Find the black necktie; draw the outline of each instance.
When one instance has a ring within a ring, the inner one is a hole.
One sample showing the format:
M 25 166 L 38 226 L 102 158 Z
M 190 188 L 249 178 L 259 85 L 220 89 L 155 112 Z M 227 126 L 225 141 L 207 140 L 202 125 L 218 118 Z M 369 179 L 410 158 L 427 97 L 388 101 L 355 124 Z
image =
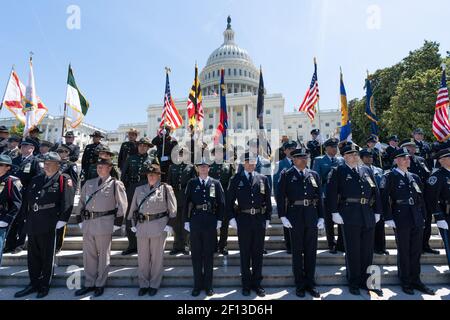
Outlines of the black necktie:
M 205 188 L 206 187 L 205 180 L 201 180 L 203 181 L 201 183 L 203 188 Z
M 335 164 L 336 161 L 335 158 L 331 158 L 331 163 L 334 164 Z
M 358 169 L 354 168 L 351 170 L 356 174 L 358 174 L 357 170 Z
M 249 182 L 251 186 L 253 181 L 252 173 L 249 173 Z

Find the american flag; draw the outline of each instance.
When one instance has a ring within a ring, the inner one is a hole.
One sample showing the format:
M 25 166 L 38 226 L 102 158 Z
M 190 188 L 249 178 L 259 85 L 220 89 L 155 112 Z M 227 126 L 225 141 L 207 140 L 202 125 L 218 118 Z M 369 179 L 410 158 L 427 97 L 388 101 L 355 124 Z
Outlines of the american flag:
M 442 77 L 441 86 L 439 90 L 436 105 L 436 110 L 433 123 L 433 133 L 437 140 L 442 142 L 450 138 L 450 126 L 448 110 L 450 100 L 449 99 L 449 94 L 446 81 L 446 77 L 445 68 L 444 68 Z
M 167 70 L 166 77 L 166 85 L 164 103 L 164 108 L 162 116 L 162 120 L 160 124 L 160 128 L 163 129 L 166 125 L 170 126 L 173 130 L 177 129 L 182 126 L 183 120 L 176 107 L 174 103 L 171 95 L 169 79 L 169 73 Z
M 299 111 L 307 113 L 312 122 L 314 120 L 316 112 L 316 106 L 319 101 L 319 91 L 317 71 L 317 64 L 315 59 L 314 61 L 314 73 L 312 79 L 311 84 L 307 91 L 303 101 L 300 106 Z

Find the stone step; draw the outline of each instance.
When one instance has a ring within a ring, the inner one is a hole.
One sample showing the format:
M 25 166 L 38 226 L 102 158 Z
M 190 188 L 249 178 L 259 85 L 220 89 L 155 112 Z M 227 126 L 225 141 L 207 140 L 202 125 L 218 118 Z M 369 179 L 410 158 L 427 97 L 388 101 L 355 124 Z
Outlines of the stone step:
M 55 264 L 59 266 L 83 265 L 83 254 L 81 250 L 63 250 L 55 257 Z M 264 266 L 292 266 L 292 256 L 283 251 L 270 251 L 264 257 Z M 345 256 L 341 253 L 335 255 L 331 254 L 326 250 L 318 250 L 317 255 L 317 265 L 345 265 Z M 173 256 L 169 255 L 169 251 L 165 251 L 164 261 L 165 267 L 192 266 L 191 257 L 188 255 L 181 255 Z M 112 251 L 111 256 L 111 266 L 137 266 L 137 255 L 129 256 L 122 256 L 120 251 Z M 226 265 L 231 266 L 240 266 L 240 251 L 230 251 L 229 256 L 225 257 L 216 253 L 214 263 L 217 267 Z M 27 253 L 24 251 L 18 254 L 4 254 L 2 262 L 3 266 L 27 266 Z M 445 254 L 445 250 L 441 249 L 439 255 L 424 254 L 420 262 L 425 265 L 445 265 L 447 262 Z M 379 255 L 375 254 L 373 262 L 376 265 L 397 265 L 397 250 L 389 250 L 390 256 Z
M 265 287 L 292 287 L 294 284 L 294 280 L 291 267 L 287 266 L 273 266 L 263 268 L 264 279 L 262 285 Z M 163 278 L 162 287 L 192 287 L 193 284 L 192 267 L 171 267 L 165 269 Z M 137 268 L 131 267 L 111 267 L 107 285 L 111 287 L 138 287 Z M 339 266 L 318 266 L 316 270 L 316 281 L 318 286 L 329 285 L 337 285 L 341 286 L 346 285 L 346 274 L 345 267 Z M 0 286 L 25 286 L 29 284 L 29 280 L 27 267 L 23 266 L 15 266 L 13 267 L 4 267 L 0 268 Z M 233 266 L 228 267 L 218 267 L 214 268 L 214 287 L 238 287 L 241 285 L 240 268 Z M 421 279 L 425 284 L 448 284 L 450 280 L 449 266 L 440 266 L 426 265 L 422 267 Z M 82 271 L 82 268 L 68 270 L 66 267 L 56 267 L 52 282 L 52 286 L 57 287 L 66 287 L 67 283 L 68 277 Z M 381 266 L 381 272 L 382 276 L 381 283 L 382 286 L 399 284 L 396 266 Z
M 265 246 L 266 250 L 284 250 L 285 246 L 284 241 L 282 236 L 267 236 L 265 239 Z M 63 247 L 63 250 L 82 250 L 82 236 L 76 237 L 66 237 Z M 127 238 L 121 237 L 114 237 L 112 243 L 112 250 L 115 251 L 127 249 L 128 243 Z M 441 236 L 431 236 L 430 243 L 431 247 L 437 249 L 443 249 L 444 245 L 440 237 Z M 228 250 L 239 250 L 238 239 L 235 235 L 228 237 Z M 386 236 L 386 241 L 387 249 L 395 249 L 396 247 L 395 236 Z M 325 250 L 329 248 L 325 237 L 319 237 L 318 244 L 318 249 Z M 168 237 L 166 244 L 166 250 L 171 250 L 173 245 L 173 237 Z

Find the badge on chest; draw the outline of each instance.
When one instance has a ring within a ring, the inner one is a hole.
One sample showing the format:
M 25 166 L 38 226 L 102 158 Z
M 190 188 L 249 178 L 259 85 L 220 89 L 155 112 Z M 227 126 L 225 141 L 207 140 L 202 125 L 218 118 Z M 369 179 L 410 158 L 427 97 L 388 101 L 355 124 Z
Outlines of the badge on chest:
M 263 195 L 265 195 L 266 191 L 265 189 L 265 185 L 263 181 L 260 181 L 260 193 Z
M 26 173 L 30 173 L 31 171 L 31 163 L 27 163 L 24 167 L 24 168 L 23 172 Z
M 210 190 L 209 195 L 211 198 L 215 198 L 216 196 L 216 191 L 214 183 L 212 183 L 210 187 Z

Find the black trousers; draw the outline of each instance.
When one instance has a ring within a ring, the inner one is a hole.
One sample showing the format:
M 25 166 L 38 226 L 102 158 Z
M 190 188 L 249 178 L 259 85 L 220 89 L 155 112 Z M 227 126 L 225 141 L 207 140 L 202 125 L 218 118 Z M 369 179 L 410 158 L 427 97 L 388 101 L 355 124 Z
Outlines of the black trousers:
M 58 229 L 56 231 L 56 244 L 55 251 L 58 252 L 61 250 L 63 245 L 66 232 L 67 226 L 62 227 L 64 228 Z
M 213 288 L 213 267 L 215 247 L 217 236 L 217 231 L 215 227 L 211 225 L 204 227 L 207 225 L 197 222 L 191 221 L 191 231 L 190 235 L 191 253 L 194 277 L 194 288 L 199 290 L 203 289 L 207 290 Z M 204 218 L 209 219 L 209 216 Z
M 365 287 L 369 275 L 367 272 L 367 268 L 372 265 L 373 258 L 374 238 L 374 228 L 368 228 L 363 226 L 359 226 L 344 224 L 343 227 L 343 234 L 346 253 L 345 257 L 346 259 L 347 275 L 349 286 L 353 288 Z
M 425 221 L 425 227 L 423 231 L 423 242 L 422 249 L 425 249 L 430 248 L 429 239 L 430 241 L 432 228 L 431 226 L 432 222 L 432 212 L 429 210 L 427 210 L 427 215 Z
M 265 218 L 262 216 L 254 216 L 246 214 L 241 214 L 236 218 L 238 230 L 238 239 L 240 251 L 241 275 L 243 288 L 249 289 L 254 288 L 259 288 L 263 279 L 262 272 L 265 235 Z M 250 266 L 252 269 L 250 272 Z
M 5 246 L 6 250 L 13 250 L 17 248 L 24 248 L 26 239 L 25 220 L 26 214 L 25 209 L 27 205 L 23 202 L 20 210 L 18 214 L 12 223 L 8 233 L 8 235 Z
M 395 229 L 398 254 L 398 261 L 397 259 L 399 277 L 402 285 L 407 286 L 421 283 L 420 278 L 421 267 L 420 262 L 422 252 L 423 236 L 423 227 L 403 227 Z
M 291 242 L 291 238 L 290 229 L 283 227 L 284 237 L 285 244 L 286 250 L 290 251 L 292 249 Z
M 183 207 L 177 207 L 177 215 L 175 219 L 174 230 L 174 240 L 173 249 L 179 251 L 185 251 L 188 246 L 189 236 L 187 232 L 184 228 L 184 221 L 183 217 L 181 213 L 183 212 Z
M 36 235 L 28 235 L 28 266 L 30 281 L 31 285 L 36 288 L 49 288 L 53 272 L 55 249 L 55 231 L 53 231 L 48 233 Z
M 309 227 L 302 224 L 297 224 L 291 231 L 291 237 L 293 269 L 296 287 L 302 289 L 310 288 L 315 286 L 315 275 L 317 251 L 318 235 L 318 231 L 317 227 Z
M 220 229 L 219 240 L 216 247 L 217 247 L 218 250 L 222 250 L 226 248 L 227 247 L 227 243 L 229 230 L 229 222 L 228 218 L 224 218 L 223 223 L 222 221 L 222 226 Z
M 386 251 L 386 247 L 385 230 L 385 224 L 384 219 L 381 218 L 379 222 L 376 224 L 375 229 L 374 252 L 379 252 Z

